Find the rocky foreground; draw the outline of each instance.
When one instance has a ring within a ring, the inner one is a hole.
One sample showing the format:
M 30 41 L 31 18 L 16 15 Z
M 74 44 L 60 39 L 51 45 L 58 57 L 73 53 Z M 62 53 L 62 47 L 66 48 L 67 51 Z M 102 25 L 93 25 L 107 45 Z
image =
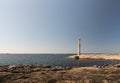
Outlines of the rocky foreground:
M 120 83 L 120 64 L 106 64 L 102 66 L 99 66 L 95 65 L 91 67 L 73 67 L 75 68 L 63 67 L 57 66 L 53 67 L 46 65 L 34 64 L 36 65 L 25 64 L 23 65 L 12 65 L 0 66 L 0 83 Z

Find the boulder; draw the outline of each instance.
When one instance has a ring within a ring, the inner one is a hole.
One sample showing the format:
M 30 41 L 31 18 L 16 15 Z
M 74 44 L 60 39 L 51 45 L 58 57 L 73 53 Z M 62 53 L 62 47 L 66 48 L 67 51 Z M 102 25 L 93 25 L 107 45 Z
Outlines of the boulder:
M 17 65 L 10 65 L 9 64 L 8 69 L 13 69 L 17 67 Z
M 36 72 L 41 70 L 41 68 L 35 68 L 31 71 Z
M 119 64 L 115 64 L 114 66 L 118 68 L 120 68 L 120 62 Z

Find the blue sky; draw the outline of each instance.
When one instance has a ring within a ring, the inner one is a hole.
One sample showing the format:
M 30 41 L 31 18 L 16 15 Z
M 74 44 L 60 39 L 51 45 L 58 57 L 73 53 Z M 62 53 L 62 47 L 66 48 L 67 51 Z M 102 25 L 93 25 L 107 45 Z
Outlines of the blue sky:
M 120 20 L 120 1 L 118 0 L 1 0 L 0 3 L 0 52 L 3 53 L 76 53 L 77 51 L 77 41 L 78 37 L 80 37 L 82 41 L 82 52 L 87 53 L 101 53 L 99 52 L 103 53 L 120 52 Z

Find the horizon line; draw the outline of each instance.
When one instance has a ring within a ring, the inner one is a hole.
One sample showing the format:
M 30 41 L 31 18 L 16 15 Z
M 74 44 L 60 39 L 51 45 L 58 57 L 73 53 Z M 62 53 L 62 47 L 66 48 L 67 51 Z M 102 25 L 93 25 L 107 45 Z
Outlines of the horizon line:
M 76 53 L 21 53 L 17 52 L 19 53 L 0 53 L 1 54 L 78 54 Z M 87 52 L 89 53 L 85 52 L 87 53 L 80 53 L 83 54 L 120 54 L 120 53 L 115 52 L 117 53 L 112 52 L 114 53 L 104 53 L 100 52 L 102 53 L 97 52 L 99 53 L 93 52 L 95 53 L 91 53 Z

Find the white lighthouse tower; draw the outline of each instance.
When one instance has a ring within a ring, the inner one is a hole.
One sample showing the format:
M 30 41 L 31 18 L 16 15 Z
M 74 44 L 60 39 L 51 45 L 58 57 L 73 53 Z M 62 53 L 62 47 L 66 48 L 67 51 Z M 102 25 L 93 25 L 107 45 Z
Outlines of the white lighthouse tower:
M 77 55 L 80 56 L 81 54 L 81 49 L 80 38 L 78 40 L 78 51 Z
M 82 39 L 78 38 L 78 40 L 77 44 L 78 42 L 77 49 L 78 50 L 76 55 L 72 56 L 69 56 L 70 59 L 80 59 L 81 51 L 81 40 Z

